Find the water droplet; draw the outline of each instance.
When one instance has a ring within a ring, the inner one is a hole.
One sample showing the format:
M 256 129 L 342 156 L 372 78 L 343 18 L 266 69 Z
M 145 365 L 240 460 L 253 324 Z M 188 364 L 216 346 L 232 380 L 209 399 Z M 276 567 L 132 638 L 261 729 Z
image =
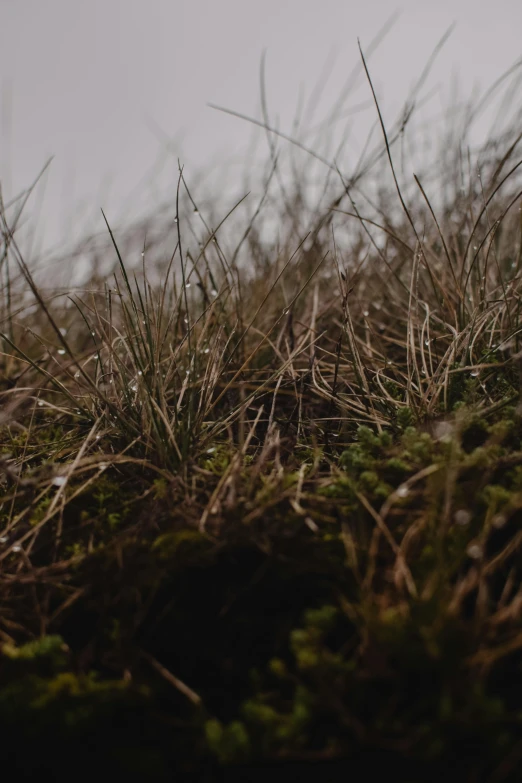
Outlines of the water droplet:
M 455 524 L 461 526 L 465 526 L 469 524 L 472 518 L 472 515 L 470 511 L 466 509 L 460 509 L 455 512 L 453 517 Z
M 210 454 L 215 452 L 216 451 L 216 447 L 212 447 L 208 449 L 207 448 L 207 453 Z
M 60 487 L 66 484 L 67 480 L 67 478 L 63 476 L 55 476 L 52 481 L 52 484 L 58 487 Z
M 477 244 L 476 246 L 475 244 L 473 247 L 474 250 L 477 250 L 478 248 Z
M 98 440 L 101 438 L 100 434 L 96 434 L 95 439 Z
M 364 310 L 363 313 L 364 317 L 368 317 L 369 315 L 369 310 Z
M 132 385 L 131 388 L 132 391 L 137 391 L 137 387 L 138 389 L 137 385 Z
M 492 518 L 491 523 L 494 527 L 498 529 L 502 527 L 506 524 L 507 520 L 507 519 L 505 515 L 501 513 L 497 514 Z
M 403 498 L 407 496 L 408 496 L 409 492 L 408 486 L 402 485 L 397 488 L 396 493 L 398 497 Z
M 91 336 L 95 336 L 95 331 L 92 330 L 91 332 Z
M 184 317 L 184 323 L 188 324 L 188 322 L 189 322 L 187 317 Z
M 40 400 L 39 402 L 38 400 L 38 405 L 39 407 L 43 407 L 44 403 L 44 402 Z
M 102 471 L 107 469 L 108 465 L 107 463 L 101 462 L 103 463 L 99 463 L 99 469 Z
M 21 545 L 20 545 L 17 544 L 12 547 L 12 552 L 19 553 L 22 549 Z
M 142 374 L 143 374 L 141 370 L 139 371 L 138 372 L 138 376 L 142 376 Z
M 218 293 L 216 289 L 212 289 L 210 293 L 211 293 L 211 296 L 215 297 L 219 294 Z
M 174 219 L 174 223 L 178 223 L 178 219 L 176 216 Z
M 381 322 L 378 326 L 379 331 L 384 331 L 386 327 L 384 323 Z
M 479 370 L 473 370 L 470 372 L 470 376 L 473 377 L 478 377 L 480 373 Z
M 480 559 L 482 556 L 482 548 L 477 544 L 471 544 L 467 547 L 466 551 L 469 557 L 473 559 Z
M 80 372 L 78 371 L 74 374 L 74 378 L 77 379 L 80 377 Z
M 439 421 L 434 425 L 433 430 L 433 435 L 436 440 L 442 440 L 446 442 L 451 439 L 453 428 L 452 424 L 448 421 Z
M 207 347 L 204 351 L 205 354 L 208 354 L 210 351 L 209 347 L 208 349 Z
M 66 353 L 65 349 L 61 348 L 63 349 L 58 349 L 57 353 L 60 355 L 64 355 Z
M 430 345 L 430 341 L 431 340 L 427 339 L 424 342 L 425 347 Z
M 144 258 L 145 254 L 146 253 L 142 251 L 141 253 L 141 257 Z
M 188 289 L 191 287 L 191 283 L 189 281 L 187 284 L 186 282 L 185 288 Z
M 8 542 L 8 537 L 6 536 L 1 536 L 0 539 L 0 544 L 4 544 Z
M 62 336 L 65 336 L 67 333 L 67 329 L 63 328 L 60 328 L 59 331 Z

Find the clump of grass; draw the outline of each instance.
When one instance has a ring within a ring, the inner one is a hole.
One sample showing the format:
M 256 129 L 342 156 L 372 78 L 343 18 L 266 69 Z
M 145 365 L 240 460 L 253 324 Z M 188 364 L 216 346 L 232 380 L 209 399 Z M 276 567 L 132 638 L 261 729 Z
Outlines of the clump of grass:
M 153 241 L 144 242 L 140 266 L 129 263 L 105 214 L 115 267 L 112 275 L 101 276 L 96 262 L 83 291 L 45 292 L 19 250 L 6 210 L 2 209 L 0 410 L 0 722 L 9 742 L 28 740 L 23 724 L 54 726 L 41 742 L 49 768 L 64 737 L 73 743 L 115 720 L 118 728 L 102 747 L 116 770 L 139 766 L 160 780 L 179 770 L 188 775 L 199 763 L 346 758 L 386 751 L 396 764 L 410 761 L 442 770 L 459 758 L 464 765 L 459 780 L 516 780 L 520 771 L 521 669 L 520 518 L 522 506 L 522 418 L 520 412 L 520 263 L 522 256 L 518 148 L 515 129 L 462 160 L 466 125 L 458 143 L 444 145 L 438 208 L 430 201 L 434 185 L 428 174 L 415 175 L 413 192 L 400 183 L 394 160 L 397 140 L 403 137 L 412 112 L 388 132 L 363 58 L 382 133 L 382 141 L 349 179 L 332 163 L 337 185 L 329 182 L 304 232 L 305 184 L 296 173 L 290 190 L 282 189 L 281 239 L 275 248 L 256 228 L 281 163 L 274 149 L 263 193 L 238 241 L 228 247 L 219 234 L 245 203 L 246 196 L 222 209 L 222 219 L 207 221 L 192 195 L 180 165 L 170 259 L 161 265 Z M 147 735 L 141 751 L 133 750 L 133 731 Z M 119 728 L 127 714 L 132 717 L 127 742 Z

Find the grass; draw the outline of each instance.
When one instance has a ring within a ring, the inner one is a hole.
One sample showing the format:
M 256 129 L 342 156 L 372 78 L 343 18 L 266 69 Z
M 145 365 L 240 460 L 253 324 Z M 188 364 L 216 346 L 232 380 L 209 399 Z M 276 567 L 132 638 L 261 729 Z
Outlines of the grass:
M 396 126 L 387 131 L 364 56 L 362 62 L 378 114 L 381 136 L 347 179 L 333 161 L 319 203 L 309 208 L 304 171 L 293 162 L 289 185 L 271 134 L 271 164 L 259 199 L 245 223 L 240 216 L 252 197 L 198 207 L 180 165 L 174 211 L 166 230 L 174 247 L 165 255 L 157 217 L 125 234 L 122 245 L 142 244 L 140 264 L 131 263 L 106 215 L 108 274 L 95 254 L 82 290 L 43 286 L 17 246 L 15 219 L 2 207 L 0 382 L 0 715 L 4 764 L 15 759 L 21 774 L 88 775 L 100 769 L 142 780 L 260 779 L 271 773 L 368 776 L 384 761 L 405 780 L 425 780 L 436 772 L 461 781 L 519 781 L 522 764 L 521 614 L 522 456 L 520 281 L 522 230 L 518 123 L 475 150 L 466 146 L 473 113 L 468 106 L 445 130 L 436 164 L 407 180 L 397 164 L 410 139 L 415 93 Z M 274 206 L 279 217 L 277 241 L 264 239 L 260 227 Z

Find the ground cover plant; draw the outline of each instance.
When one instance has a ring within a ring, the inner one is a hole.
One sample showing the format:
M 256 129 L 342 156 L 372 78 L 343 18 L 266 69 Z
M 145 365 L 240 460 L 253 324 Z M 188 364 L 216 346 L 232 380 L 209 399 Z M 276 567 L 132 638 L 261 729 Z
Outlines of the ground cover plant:
M 365 58 L 360 61 L 377 117 L 375 138 L 348 177 L 338 161 L 319 156 L 327 182 L 311 206 L 302 157 L 287 179 L 261 91 L 271 161 L 257 202 L 246 194 L 223 207 L 223 197 L 202 208 L 180 163 L 175 197 L 166 214 L 117 234 L 103 213 L 109 245 L 95 254 L 82 287 L 44 286 L 18 248 L 16 232 L 23 204 L 2 205 L 0 407 L 0 719 L 3 764 L 15 763 L 21 774 L 90 775 L 101 770 L 140 780 L 260 779 L 276 769 L 317 771 L 317 775 L 371 775 L 379 764 L 413 782 L 443 773 L 458 781 L 519 781 L 522 767 L 522 630 L 521 626 L 522 456 L 520 281 L 522 246 L 519 115 L 477 150 L 466 142 L 479 103 L 452 116 L 429 167 L 422 169 L 421 128 L 410 134 L 424 73 L 397 123 L 386 127 Z M 421 161 L 414 178 L 402 174 L 406 151 Z M 267 240 L 260 227 L 270 215 L 276 229 Z M 516 104 L 516 79 L 500 107 Z M 485 101 L 508 83 L 502 78 Z

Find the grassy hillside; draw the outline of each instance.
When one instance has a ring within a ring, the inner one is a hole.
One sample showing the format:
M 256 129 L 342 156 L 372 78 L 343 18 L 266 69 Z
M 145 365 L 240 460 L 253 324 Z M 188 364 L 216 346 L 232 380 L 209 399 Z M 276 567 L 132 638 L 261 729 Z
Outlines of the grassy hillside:
M 285 183 L 274 145 L 263 190 L 231 205 L 222 195 L 206 211 L 198 204 L 182 169 L 168 227 L 154 235 L 154 219 L 118 238 L 107 219 L 106 273 L 93 255 L 88 281 L 70 292 L 47 280 L 19 251 L 14 214 L 2 208 L 0 380 L 0 719 L 3 765 L 14 763 L 22 776 L 50 770 L 56 778 L 108 772 L 139 780 L 262 780 L 280 769 L 290 779 L 315 769 L 318 780 L 374 774 L 379 763 L 406 781 L 426 781 L 432 773 L 463 781 L 519 781 L 522 771 L 522 411 L 520 406 L 522 226 L 518 122 L 477 150 L 466 145 L 472 111 L 465 108 L 459 121 L 452 117 L 427 170 L 412 177 L 403 167 L 412 112 L 405 111 L 393 128 L 378 121 L 376 141 L 348 178 L 332 160 L 320 200 L 310 207 L 302 163 Z M 270 207 L 278 217 L 275 240 L 263 239 L 261 227 Z M 144 247 L 138 262 L 123 249 L 130 236 Z M 159 251 L 159 233 L 170 242 L 170 256 Z M 233 237 L 220 238 L 235 217 Z

